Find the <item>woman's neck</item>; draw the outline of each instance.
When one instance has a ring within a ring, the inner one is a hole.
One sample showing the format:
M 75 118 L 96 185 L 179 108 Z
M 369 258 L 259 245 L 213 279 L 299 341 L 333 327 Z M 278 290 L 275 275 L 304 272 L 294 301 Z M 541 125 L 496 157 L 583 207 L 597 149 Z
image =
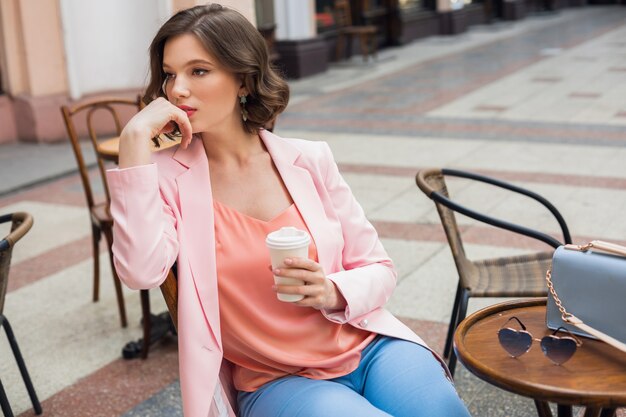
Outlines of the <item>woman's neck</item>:
M 230 164 L 235 163 L 239 165 L 244 165 L 253 157 L 265 151 L 262 141 L 257 133 L 248 133 L 242 129 L 235 131 L 231 131 L 227 133 L 205 133 L 201 134 L 203 145 L 209 161 L 214 164 Z

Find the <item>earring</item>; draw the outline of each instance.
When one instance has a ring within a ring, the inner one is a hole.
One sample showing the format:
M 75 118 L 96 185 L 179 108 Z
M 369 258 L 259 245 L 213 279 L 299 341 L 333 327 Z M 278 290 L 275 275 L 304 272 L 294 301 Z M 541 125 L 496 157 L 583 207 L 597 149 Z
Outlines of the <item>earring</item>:
M 245 106 L 247 102 L 247 96 L 245 95 L 243 95 L 239 97 L 239 102 L 240 102 L 242 118 L 244 122 L 246 122 L 248 118 L 248 113 Z

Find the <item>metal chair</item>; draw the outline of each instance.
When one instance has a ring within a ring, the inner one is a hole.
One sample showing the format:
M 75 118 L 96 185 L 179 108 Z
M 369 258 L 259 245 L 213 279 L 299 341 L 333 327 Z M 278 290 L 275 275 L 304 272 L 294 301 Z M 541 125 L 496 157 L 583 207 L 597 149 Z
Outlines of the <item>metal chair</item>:
M 113 220 L 109 211 L 110 197 L 105 174 L 105 160 L 113 160 L 117 159 L 98 152 L 98 145 L 112 136 L 104 137 L 98 133 L 96 114 L 109 114 L 113 121 L 117 137 L 121 134 L 123 126 L 120 120 L 123 108 L 131 114 L 140 110 L 144 106 L 139 95 L 135 99 L 115 98 L 105 98 L 95 99 L 80 103 L 74 107 L 62 106 L 61 110 L 78 167 L 91 219 L 92 235 L 92 245 L 94 266 L 93 283 L 93 301 L 97 302 L 99 298 L 99 283 L 100 279 L 99 254 L 100 241 L 103 233 L 107 243 L 120 317 L 121 327 L 127 327 L 127 318 L 121 283 L 114 268 L 112 249 L 113 236 L 112 234 Z M 82 122 L 86 123 L 90 143 L 96 156 L 98 171 L 104 194 L 104 200 L 97 202 L 79 139 L 77 127 L 77 122 Z M 149 296 L 148 290 L 141 290 L 141 294 L 143 337 L 144 342 L 141 348 L 141 358 L 147 358 L 151 331 Z M 80 116 L 85 117 L 79 121 Z
M 554 248 L 563 244 L 556 239 L 545 233 L 485 215 L 456 203 L 449 195 L 445 179 L 449 177 L 459 177 L 492 185 L 533 199 L 549 210 L 560 226 L 565 244 L 571 243 L 570 232 L 561 214 L 548 200 L 533 192 L 496 179 L 460 170 L 431 168 L 418 171 L 416 178 L 416 182 L 421 191 L 435 203 L 459 275 L 459 279 L 444 350 L 444 356 L 448 361 L 449 369 L 454 375 L 456 356 L 452 348 L 452 342 L 455 328 L 465 318 L 469 297 L 533 297 L 546 296 L 547 290 L 544 277 L 552 259 L 553 249 L 524 255 L 503 257 L 473 261 L 467 258 L 463 244 L 462 236 L 455 217 L 456 212 L 490 225 L 539 240 Z
M 3 313 L 4 304 L 8 283 L 8 277 L 12 252 L 14 246 L 31 228 L 33 223 L 32 215 L 22 212 L 11 213 L 0 216 L 0 224 L 3 223 L 11 222 L 11 230 L 9 234 L 0 241 L 0 327 L 4 327 L 9 343 L 30 398 L 36 414 L 38 415 L 42 414 L 42 408 L 35 391 L 13 332 L 8 320 Z M 0 380 L 0 407 L 5 417 L 13 417 L 13 413 Z

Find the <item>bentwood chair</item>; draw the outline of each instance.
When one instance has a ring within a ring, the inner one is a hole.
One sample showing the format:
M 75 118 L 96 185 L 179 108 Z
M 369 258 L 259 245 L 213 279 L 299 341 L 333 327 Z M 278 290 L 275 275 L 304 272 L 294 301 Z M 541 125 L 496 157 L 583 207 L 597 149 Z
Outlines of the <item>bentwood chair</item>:
M 449 194 L 445 178 L 456 177 L 483 183 L 527 197 L 539 203 L 549 211 L 560 225 L 564 243 L 571 243 L 570 232 L 560 212 L 545 198 L 529 190 L 486 176 L 459 170 L 430 168 L 419 171 L 416 176 L 416 182 L 421 191 L 435 203 L 459 276 L 459 279 L 444 350 L 444 356 L 448 361 L 450 371 L 454 374 L 456 356 L 452 346 L 454 332 L 459 323 L 465 318 L 469 297 L 538 297 L 547 295 L 547 287 L 545 281 L 545 274 L 551 263 L 553 250 L 547 250 L 529 254 L 478 260 L 468 260 L 463 244 L 462 234 L 457 222 L 455 213 L 459 213 L 483 223 L 536 239 L 554 248 L 561 246 L 561 242 L 546 233 L 489 216 L 455 202 Z
M 11 228 L 9 234 L 0 241 L 0 327 L 4 327 L 9 343 L 36 414 L 38 415 L 42 414 L 42 409 L 31 380 L 14 334 L 8 320 L 3 313 L 4 304 L 8 283 L 8 277 L 13 247 L 31 228 L 33 224 L 33 219 L 31 215 L 23 212 L 16 212 L 16 213 L 0 215 L 0 224 L 3 223 L 11 222 Z M 0 380 L 0 407 L 5 417 L 13 417 L 13 413 Z
M 105 160 L 111 160 L 111 156 L 98 152 L 98 146 L 105 141 L 111 139 L 112 135 L 104 135 L 99 133 L 107 121 L 114 124 L 116 136 L 120 136 L 123 126 L 121 120 L 123 115 L 132 115 L 143 107 L 142 98 L 138 95 L 135 99 L 117 98 L 109 98 L 95 99 L 80 103 L 72 107 L 62 106 L 61 110 L 78 167 L 90 215 L 92 232 L 92 244 L 94 268 L 93 273 L 93 301 L 97 302 L 99 298 L 100 267 L 99 262 L 99 248 L 102 235 L 104 235 L 107 244 L 115 288 L 120 318 L 121 326 L 127 328 L 127 318 L 121 283 L 118 277 L 113 264 L 112 244 L 113 240 L 112 229 L 114 223 L 109 210 L 110 202 L 110 197 L 105 174 Z M 84 156 L 78 132 L 78 123 L 84 123 L 88 132 L 89 144 L 95 154 L 100 182 L 103 192 L 103 197 L 97 198 L 92 180 Z M 141 290 L 141 294 L 143 337 L 144 342 L 141 349 L 141 356 L 146 359 L 148 352 L 151 328 L 149 294 L 147 290 Z
M 377 42 L 376 38 L 378 30 L 376 26 L 372 25 L 353 25 L 349 0 L 335 0 L 334 5 L 334 17 L 337 28 L 337 33 L 336 58 L 339 62 L 344 56 L 344 45 L 346 42 L 351 46 L 353 37 L 358 37 L 360 42 L 360 50 L 364 61 L 367 61 L 370 53 L 376 58 Z

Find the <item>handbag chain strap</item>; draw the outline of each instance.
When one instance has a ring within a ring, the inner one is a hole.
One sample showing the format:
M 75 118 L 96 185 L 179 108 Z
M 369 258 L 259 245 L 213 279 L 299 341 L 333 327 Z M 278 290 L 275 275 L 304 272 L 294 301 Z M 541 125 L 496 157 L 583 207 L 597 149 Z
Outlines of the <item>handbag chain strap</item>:
M 593 248 L 594 249 L 616 255 L 626 257 L 626 247 L 612 243 L 598 240 L 594 240 L 584 245 L 578 245 L 568 244 L 564 245 L 565 249 L 582 251 L 586 251 Z
M 570 322 L 571 318 L 574 317 L 572 314 L 567 312 L 560 299 L 557 294 L 551 279 L 551 268 L 549 268 L 546 274 L 546 280 L 548 289 L 554 300 L 557 307 L 561 313 L 561 317 L 564 322 Z
M 566 310 L 561 301 L 554 287 L 551 277 L 551 266 L 546 273 L 546 280 L 548 289 L 554 300 L 556 305 L 560 312 L 563 321 L 577 327 L 616 348 L 626 353 L 626 344 L 586 324 L 581 320 Z M 606 252 L 626 257 L 626 247 L 611 243 L 602 241 L 593 241 L 583 245 L 571 245 L 573 244 L 564 245 L 565 249 L 582 251 L 586 251 L 593 248 Z

